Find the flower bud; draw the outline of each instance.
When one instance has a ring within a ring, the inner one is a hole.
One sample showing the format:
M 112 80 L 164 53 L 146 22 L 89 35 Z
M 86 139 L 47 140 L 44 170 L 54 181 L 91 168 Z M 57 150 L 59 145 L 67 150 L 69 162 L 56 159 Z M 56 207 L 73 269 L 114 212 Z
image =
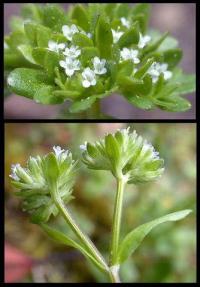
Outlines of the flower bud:
M 163 166 L 164 160 L 159 158 L 159 153 L 155 151 L 154 147 L 141 137 L 137 135 L 136 130 L 129 134 L 129 128 L 125 129 L 119 130 L 114 134 L 109 134 L 105 136 L 105 138 L 95 142 L 94 144 L 87 143 L 86 148 L 82 154 L 83 158 L 83 162 L 91 169 L 102 170 L 110 170 L 115 177 L 119 179 L 123 179 L 129 183 L 139 183 L 151 181 L 156 179 L 161 176 L 164 170 Z

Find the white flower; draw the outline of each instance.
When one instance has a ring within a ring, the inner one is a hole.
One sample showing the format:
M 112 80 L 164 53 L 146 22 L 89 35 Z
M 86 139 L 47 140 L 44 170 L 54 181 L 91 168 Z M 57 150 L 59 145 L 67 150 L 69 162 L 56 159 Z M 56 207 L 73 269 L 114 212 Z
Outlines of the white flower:
M 74 34 L 79 32 L 79 31 L 76 25 L 74 24 L 72 24 L 71 27 L 67 25 L 62 26 L 62 31 L 65 37 L 70 41 L 71 41 Z
M 143 48 L 144 48 L 151 39 L 152 38 L 148 35 L 142 36 L 141 32 L 139 35 L 140 37 L 138 45 L 138 48 L 142 49 Z
M 87 88 L 91 86 L 95 86 L 96 84 L 95 72 L 88 67 L 86 68 L 85 68 L 82 74 L 83 79 L 82 83 L 83 87 Z
M 67 158 L 68 154 L 68 150 L 61 149 L 61 147 L 59 146 L 53 146 L 53 149 L 57 159 L 61 161 L 65 160 Z
M 12 173 L 8 176 L 17 181 L 21 180 L 20 179 L 16 174 L 17 168 L 21 166 L 20 165 L 19 163 L 15 164 L 12 164 L 11 167 L 11 171 Z
M 59 44 L 51 40 L 48 42 L 48 49 L 55 52 L 59 52 L 59 50 L 64 50 L 65 48 L 65 44 L 63 43 L 59 43 Z
M 104 59 L 100 60 L 100 58 L 96 57 L 94 57 L 94 59 L 92 61 L 94 67 L 94 71 L 96 75 L 97 74 L 101 75 L 106 73 L 107 71 L 106 67 L 105 69 L 106 60 Z
M 78 46 L 71 46 L 70 48 L 66 48 L 64 52 L 63 53 L 64 55 L 70 58 L 76 58 L 81 54 L 81 50 L 78 49 Z
M 125 17 L 121 17 L 123 18 L 120 18 L 122 25 L 126 27 L 126 28 L 130 28 L 130 23 Z
M 124 60 L 128 60 L 130 59 L 136 64 L 140 63 L 140 60 L 137 58 L 138 54 L 138 50 L 129 49 L 127 48 L 123 48 L 122 52 L 121 50 L 120 52 L 121 58 Z
M 53 149 L 55 153 L 56 157 L 60 157 L 58 156 L 64 152 L 66 151 L 63 149 L 62 150 L 60 146 L 53 146 Z
M 112 29 L 113 41 L 115 43 L 117 43 L 120 38 L 123 34 L 123 32 L 120 32 L 119 30 L 119 32 Z
M 70 77 L 73 75 L 76 70 L 80 70 L 80 62 L 79 60 L 75 60 L 70 58 L 66 58 L 65 61 L 61 61 L 59 62 L 60 66 L 64 68 L 65 70 L 66 75 Z
M 159 77 L 161 73 L 163 73 L 164 79 L 167 80 L 171 78 L 172 76 L 172 72 L 167 70 L 168 66 L 169 65 L 165 63 L 161 64 L 156 62 L 154 62 L 151 66 L 148 71 L 148 74 L 150 74 L 152 78 L 152 82 L 155 83 L 157 82 Z
M 87 142 L 85 140 L 85 143 L 81 145 L 80 144 L 80 148 L 83 152 L 84 151 L 87 149 Z

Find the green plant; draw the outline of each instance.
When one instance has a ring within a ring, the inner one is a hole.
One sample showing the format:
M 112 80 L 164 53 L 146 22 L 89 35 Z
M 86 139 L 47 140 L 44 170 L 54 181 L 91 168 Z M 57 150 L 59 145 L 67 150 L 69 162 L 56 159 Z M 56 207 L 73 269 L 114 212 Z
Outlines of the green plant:
M 122 94 L 127 101 L 137 107 L 145 110 L 157 108 L 172 112 L 181 112 L 190 108 L 190 103 L 180 95 L 195 91 L 195 75 L 185 75 L 177 65 L 182 57 L 182 50 L 178 47 L 178 41 L 167 34 L 162 35 L 157 31 L 149 29 L 148 24 L 150 13 L 150 4 L 139 4 L 131 6 L 127 4 L 91 4 L 86 5 L 76 4 L 66 13 L 57 5 L 49 5 L 29 4 L 24 6 L 22 10 L 22 18 L 15 17 L 11 22 L 12 32 L 5 37 L 4 56 L 5 71 L 9 73 L 7 80 L 9 89 L 19 95 L 32 99 L 41 104 L 60 104 L 67 100 L 72 101 L 69 111 L 75 113 L 86 111 L 85 117 L 100 117 L 99 100 L 116 92 Z
M 73 160 L 71 153 L 58 147 L 53 147 L 54 151 L 42 157 L 38 156 L 36 158 L 30 157 L 27 163 L 27 167 L 23 168 L 18 164 L 12 166 L 12 184 L 19 189 L 15 194 L 23 199 L 23 209 L 31 214 L 31 221 L 39 226 L 52 238 L 58 242 L 76 248 L 101 271 L 108 275 L 111 282 L 120 282 L 119 273 L 121 266 L 138 247 L 151 229 L 162 223 L 169 221 L 176 221 L 182 219 L 192 211 L 188 209 L 168 214 L 152 221 L 141 225 L 127 234 L 124 238 L 120 238 L 120 231 L 122 212 L 124 191 L 127 184 L 138 184 L 152 181 L 160 177 L 164 170 L 163 166 L 164 162 L 159 155 L 150 144 L 135 132 L 130 133 L 128 128 L 104 136 L 106 137 L 94 143 L 86 143 L 80 146 L 82 153 L 82 162 L 90 169 L 110 171 L 115 178 L 117 183 L 117 188 L 114 209 L 112 228 L 112 233 L 109 262 L 105 259 L 87 235 L 82 231 L 73 218 L 66 206 L 73 197 L 72 191 L 77 164 L 77 161 Z M 57 216 L 61 215 L 74 233 L 75 238 L 70 237 L 53 226 L 47 223 L 52 216 Z

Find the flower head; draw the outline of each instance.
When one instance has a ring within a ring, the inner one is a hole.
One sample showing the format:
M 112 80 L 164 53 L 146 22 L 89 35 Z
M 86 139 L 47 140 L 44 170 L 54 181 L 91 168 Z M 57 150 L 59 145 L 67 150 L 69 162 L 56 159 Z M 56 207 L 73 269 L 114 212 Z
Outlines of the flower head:
M 138 50 L 129 49 L 127 48 L 123 48 L 121 52 L 120 53 L 122 59 L 125 60 L 129 60 L 129 59 L 133 61 L 134 64 L 136 64 L 140 63 L 140 61 L 138 57 L 138 52 L 139 54 Z
M 66 45 L 63 43 L 59 43 L 59 44 L 54 41 L 50 40 L 48 43 L 48 48 L 50 51 L 59 52 L 60 50 L 64 50 Z
M 112 29 L 113 41 L 115 43 L 117 43 L 120 38 L 123 34 L 124 33 L 120 31 L 116 31 Z
M 155 83 L 157 82 L 160 75 L 161 74 L 163 74 L 165 80 L 167 80 L 171 78 L 172 76 L 172 72 L 167 70 L 168 66 L 169 65 L 165 63 L 161 64 L 156 62 L 154 62 L 151 66 L 148 71 L 148 74 L 151 75 L 152 79 L 152 82 Z
M 95 74 L 100 74 L 98 75 L 105 74 L 107 71 L 106 67 L 105 69 L 106 60 L 104 59 L 100 60 L 100 58 L 96 57 L 94 57 L 94 59 L 92 61 L 94 69 Z
M 76 25 L 74 24 L 70 25 L 72 26 L 65 25 L 62 27 L 62 31 L 65 37 L 70 41 L 72 41 L 72 38 L 74 34 L 79 32 L 79 31 Z
M 129 183 L 137 183 L 150 181 L 160 177 L 164 170 L 163 167 L 163 160 L 159 158 L 159 153 L 155 151 L 154 147 L 140 136 L 137 135 L 136 130 L 130 133 L 129 128 L 125 129 L 119 130 L 113 134 L 107 134 L 104 139 L 97 141 L 93 144 L 87 142 L 86 150 L 82 153 L 83 158 L 83 162 L 91 169 L 102 170 L 110 170 L 117 179 L 122 178 Z
M 10 166 L 13 174 L 15 174 L 11 176 L 13 180 L 12 183 L 18 190 L 15 194 L 23 199 L 22 208 L 31 214 L 31 221 L 34 223 L 47 222 L 52 214 L 55 216 L 59 213 L 54 200 L 55 185 L 56 187 L 56 194 L 66 203 L 72 199 L 72 189 L 74 181 L 74 174 L 76 163 L 72 158 L 72 154 L 58 147 L 53 146 L 54 153 L 51 152 L 43 157 L 38 156 L 28 158 L 27 167 L 21 167 L 20 164 Z
M 95 86 L 96 84 L 95 72 L 88 67 L 86 68 L 85 68 L 82 74 L 83 79 L 82 82 L 83 87 L 87 88 L 91 86 Z
M 60 66 L 64 68 L 65 70 L 66 75 L 70 77 L 76 72 L 74 71 L 80 70 L 80 62 L 81 61 L 70 58 L 66 58 L 64 62 L 63 60 L 59 62 Z
M 71 46 L 70 48 L 66 48 L 64 52 L 63 53 L 64 55 L 70 58 L 74 58 L 73 59 L 78 57 L 81 53 L 81 50 L 78 49 L 78 46 Z
M 148 44 L 150 40 L 151 42 L 151 37 L 148 35 L 143 36 L 140 32 L 140 36 L 138 46 L 139 49 L 143 49 L 147 44 L 147 42 Z
M 123 18 L 120 18 L 122 25 L 126 27 L 126 28 L 130 28 L 130 23 L 125 17 L 121 17 Z

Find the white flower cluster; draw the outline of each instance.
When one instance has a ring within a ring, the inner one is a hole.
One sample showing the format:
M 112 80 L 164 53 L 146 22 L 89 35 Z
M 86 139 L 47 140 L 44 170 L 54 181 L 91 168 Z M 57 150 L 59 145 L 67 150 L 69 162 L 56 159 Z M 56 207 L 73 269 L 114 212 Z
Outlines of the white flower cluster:
M 139 54 L 139 50 L 143 49 L 151 40 L 151 37 L 148 35 L 142 35 L 140 32 L 139 37 L 139 41 L 138 46 L 137 44 L 138 49 L 134 49 L 125 47 L 120 51 L 120 61 L 127 60 L 132 60 L 132 61 L 135 65 L 140 63 Z M 163 75 L 165 80 L 169 80 L 172 76 L 172 72 L 167 70 L 168 68 L 168 64 L 164 63 L 162 63 L 154 62 L 149 69 L 147 73 L 152 77 L 152 82 L 155 83 L 157 82 L 159 77 L 162 72 Z M 119 30 L 120 28 L 119 26 L 117 31 L 113 29 L 112 28 L 113 42 L 117 43 L 122 36 L 123 36 L 124 32 Z M 123 17 L 121 18 L 120 18 L 122 26 L 126 27 L 128 29 L 132 26 L 129 20 L 124 17 Z M 134 67 L 133 74 L 137 72 L 138 68 Z
M 64 43 L 59 43 L 59 44 L 51 40 L 48 43 L 48 49 L 55 52 L 59 53 L 61 51 L 62 53 L 65 57 L 65 59 L 60 61 L 59 63 L 62 68 L 64 68 L 66 75 L 69 77 L 73 76 L 76 71 L 81 70 L 81 64 L 79 59 L 77 58 L 81 55 L 81 51 L 78 46 L 73 45 L 69 47 Z M 91 86 L 95 86 L 97 82 L 96 77 L 96 75 L 102 75 L 106 73 L 108 71 L 105 67 L 106 61 L 107 60 L 96 57 L 92 59 L 93 69 L 93 70 L 88 67 L 85 68 L 82 73 L 82 83 L 83 87 L 87 88 Z M 62 28 L 63 35 L 65 36 L 67 40 L 71 42 L 74 34 L 79 33 L 81 33 L 85 35 L 90 38 L 93 36 L 89 33 L 84 32 L 86 31 L 79 31 L 76 25 L 72 24 L 71 26 L 65 25 Z
M 61 52 L 65 59 L 59 62 L 60 66 L 65 70 L 65 74 L 69 77 L 73 76 L 75 72 L 81 70 L 81 63 L 79 59 L 78 59 L 81 54 L 81 49 L 77 46 L 72 45 L 68 47 L 67 43 L 57 43 L 51 40 L 48 43 L 48 49 L 57 53 Z M 104 75 L 107 71 L 106 66 L 106 60 L 95 57 L 92 60 L 93 69 L 87 67 L 81 72 L 82 78 L 82 85 L 84 88 L 88 88 L 91 86 L 95 86 L 97 82 L 96 75 Z M 151 37 L 148 35 L 142 35 L 140 32 L 139 38 L 139 42 L 136 49 L 129 48 L 125 47 L 120 51 L 120 61 L 128 60 L 132 60 L 134 67 L 133 74 L 138 70 L 135 66 L 140 63 L 139 54 L 140 50 L 144 48 L 151 40 Z M 162 64 L 154 62 L 148 71 L 148 74 L 151 75 L 153 83 L 156 83 L 158 79 L 160 74 L 163 73 L 165 81 L 172 77 L 172 72 L 167 71 L 168 65 L 164 63 Z M 80 31 L 76 25 L 72 24 L 71 26 L 65 25 L 62 28 L 63 34 L 68 41 L 71 42 L 74 34 L 81 33 L 85 35 L 90 38 L 93 36 L 89 33 L 84 32 L 86 31 Z M 117 43 L 124 33 L 124 31 L 120 31 L 118 26 L 118 30 L 116 31 L 112 29 L 113 38 L 113 42 Z M 124 17 L 120 18 L 122 26 L 128 29 L 131 27 L 130 21 Z

